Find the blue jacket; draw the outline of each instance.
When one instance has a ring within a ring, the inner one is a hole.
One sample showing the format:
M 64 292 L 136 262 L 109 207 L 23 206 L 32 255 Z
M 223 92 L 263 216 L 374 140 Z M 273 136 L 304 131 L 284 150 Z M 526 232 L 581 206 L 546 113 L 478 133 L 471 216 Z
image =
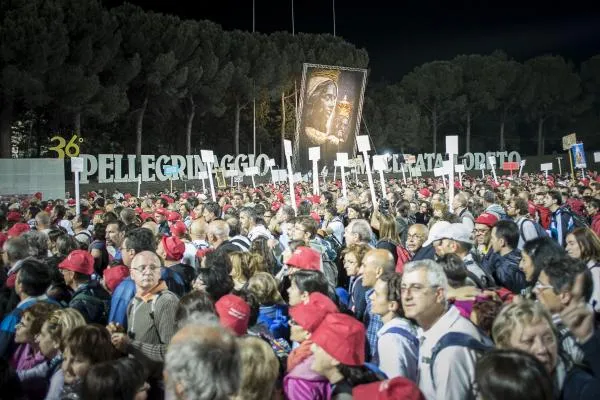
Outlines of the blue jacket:
M 511 250 L 511 252 L 504 256 L 497 255 L 494 259 L 495 263 L 491 267 L 493 276 L 497 284 L 510 290 L 516 294 L 520 293 L 527 285 L 524 272 L 520 270 L 519 265 L 521 258 L 521 252 L 517 249 Z
M 56 301 L 49 299 L 44 295 L 39 297 L 32 298 L 28 298 L 23 301 L 9 313 L 4 318 L 0 324 L 0 357 L 8 359 L 7 358 L 11 356 L 14 350 L 15 343 L 14 342 L 14 337 L 16 329 L 16 325 L 20 322 L 23 311 L 27 309 L 39 301 L 47 301 L 47 302 L 59 305 Z
M 109 317 L 109 322 L 117 323 L 127 329 L 127 308 L 129 303 L 136 293 L 136 284 L 130 276 L 121 282 L 116 288 L 112 295 Z M 185 283 L 181 275 L 174 271 L 163 267 L 161 270 L 161 278 L 166 284 L 169 290 L 174 293 L 179 297 L 182 297 L 185 293 Z

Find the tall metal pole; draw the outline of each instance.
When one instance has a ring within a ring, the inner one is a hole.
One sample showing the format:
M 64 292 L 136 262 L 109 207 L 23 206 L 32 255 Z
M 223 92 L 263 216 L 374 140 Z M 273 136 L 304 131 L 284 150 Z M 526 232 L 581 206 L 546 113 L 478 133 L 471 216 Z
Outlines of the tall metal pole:
M 295 33 L 295 24 L 294 7 L 294 0 L 291 0 L 291 8 L 292 26 L 292 34 L 294 37 Z
M 335 4 L 335 0 L 332 0 L 333 10 L 333 35 L 335 38 L 336 34 L 336 21 Z
M 254 80 L 253 83 L 253 154 L 256 155 L 256 108 L 255 93 L 255 89 Z M 253 18 L 252 24 L 253 30 L 253 35 L 255 32 L 255 0 L 253 0 L 253 14 L 252 12 Z

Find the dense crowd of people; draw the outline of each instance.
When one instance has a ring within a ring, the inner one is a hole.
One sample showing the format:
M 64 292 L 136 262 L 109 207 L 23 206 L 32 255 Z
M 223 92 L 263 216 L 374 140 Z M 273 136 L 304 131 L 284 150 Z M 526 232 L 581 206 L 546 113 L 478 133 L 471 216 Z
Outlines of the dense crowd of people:
M 0 399 L 85 399 L 288 400 L 405 399 L 600 399 L 600 281 L 600 178 L 593 174 L 577 181 L 567 176 L 500 177 L 499 182 L 465 176 L 455 184 L 453 199 L 443 181 L 430 178 L 387 181 L 387 193 L 379 193 L 375 202 L 363 181 L 350 182 L 344 198 L 340 182 L 323 183 L 317 196 L 308 182 L 293 187 L 296 209 L 291 206 L 289 186 L 269 184 L 220 190 L 214 202 L 202 192 L 161 192 L 138 197 L 118 191 L 85 193 L 77 216 L 75 199 L 44 199 L 41 192 L 0 203 L 0 356 Z

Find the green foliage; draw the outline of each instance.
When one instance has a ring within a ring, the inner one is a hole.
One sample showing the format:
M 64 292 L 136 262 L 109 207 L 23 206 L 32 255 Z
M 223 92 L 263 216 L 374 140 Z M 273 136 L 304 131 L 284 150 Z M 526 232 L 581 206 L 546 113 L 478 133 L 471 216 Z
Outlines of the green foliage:
M 146 11 L 129 3 L 107 11 L 100 0 L 7 0 L 0 2 L 0 156 L 10 156 L 11 142 L 19 146 L 25 154 L 43 156 L 49 137 L 58 131 L 70 133 L 80 128 L 85 140 L 82 152 L 116 151 L 125 153 L 174 151 L 196 153 L 201 148 L 213 148 L 218 154 L 252 148 L 253 126 L 252 101 L 256 99 L 256 131 L 260 149 L 278 159 L 282 137 L 291 138 L 295 129 L 295 120 L 303 63 L 369 68 L 368 52 L 341 38 L 326 34 L 276 32 L 269 35 L 239 31 L 226 31 L 211 21 L 183 20 L 177 17 Z M 411 152 L 436 151 L 446 134 L 458 134 L 471 151 L 497 150 L 499 145 L 526 152 L 537 142 L 539 152 L 544 150 L 544 142 L 556 149 L 561 136 L 573 130 L 591 146 L 600 145 L 600 54 L 583 63 L 579 70 L 559 56 L 542 56 L 520 63 L 498 50 L 490 55 L 457 55 L 453 60 L 435 60 L 417 67 L 399 82 L 385 83 L 369 82 L 364 102 L 362 133 L 369 133 L 378 149 Z

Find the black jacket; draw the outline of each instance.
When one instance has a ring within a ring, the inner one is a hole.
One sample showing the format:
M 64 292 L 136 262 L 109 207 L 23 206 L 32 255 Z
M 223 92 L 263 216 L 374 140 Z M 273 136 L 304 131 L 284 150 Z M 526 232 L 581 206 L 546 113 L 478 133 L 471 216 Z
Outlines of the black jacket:
M 110 296 L 106 290 L 102 287 L 98 281 L 94 280 L 90 280 L 89 282 L 78 287 L 69 303 L 69 307 L 77 309 L 81 313 L 88 323 L 97 323 L 103 325 L 107 325 L 110 305 Z

